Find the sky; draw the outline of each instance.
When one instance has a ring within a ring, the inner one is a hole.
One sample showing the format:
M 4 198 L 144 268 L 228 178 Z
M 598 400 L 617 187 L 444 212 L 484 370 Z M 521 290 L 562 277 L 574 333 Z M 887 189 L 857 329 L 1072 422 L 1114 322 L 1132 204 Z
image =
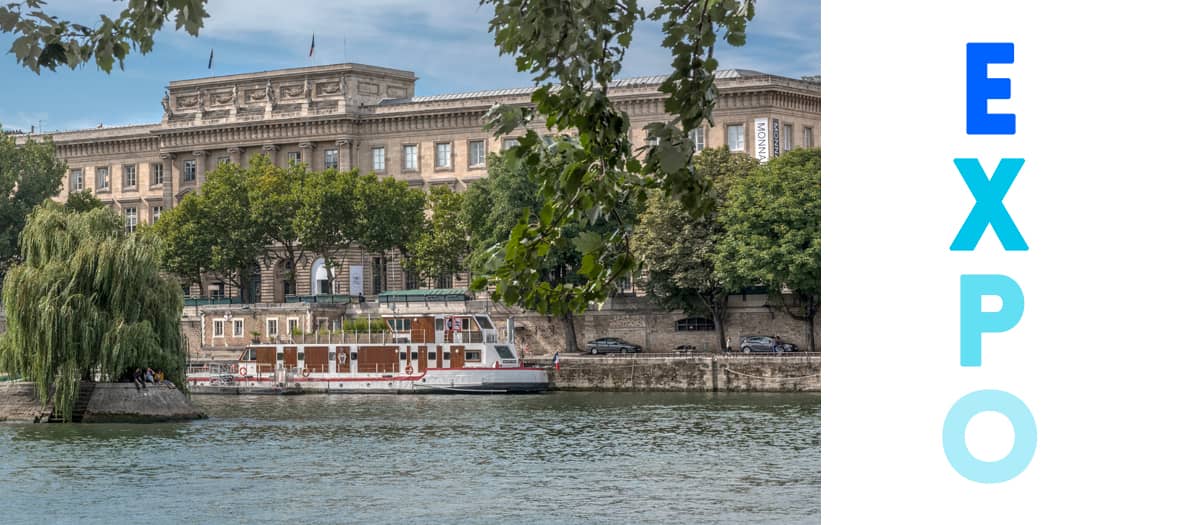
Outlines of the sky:
M 207 8 L 210 14 L 198 38 L 172 30 L 169 24 L 157 37 L 152 53 L 129 55 L 121 72 L 116 66 L 109 75 L 89 64 L 74 70 L 43 71 L 38 75 L 18 65 L 9 50 L 13 37 L 0 34 L 0 124 L 6 129 L 71 130 L 159 122 L 162 116 L 159 103 L 168 81 L 346 62 L 353 62 L 412 71 L 417 75 L 416 96 L 533 85 L 529 74 L 517 72 L 512 57 L 501 57 L 487 28 L 492 8 L 479 5 L 479 0 L 341 0 L 334 3 L 306 0 L 209 0 Z M 796 78 L 820 73 L 820 0 L 759 0 L 748 31 L 746 45 L 737 49 L 721 43 L 715 53 L 722 69 L 739 68 Z M 660 45 L 662 38 L 658 22 L 642 22 L 624 61 L 622 77 L 667 74 L 671 57 Z M 93 24 L 101 14 L 115 15 L 127 2 L 104 0 L 47 0 L 46 12 L 75 22 Z M 314 58 L 307 57 L 313 32 L 316 44 Z M 207 69 L 210 49 L 214 54 L 213 69 Z M 655 0 L 641 0 L 650 6 Z

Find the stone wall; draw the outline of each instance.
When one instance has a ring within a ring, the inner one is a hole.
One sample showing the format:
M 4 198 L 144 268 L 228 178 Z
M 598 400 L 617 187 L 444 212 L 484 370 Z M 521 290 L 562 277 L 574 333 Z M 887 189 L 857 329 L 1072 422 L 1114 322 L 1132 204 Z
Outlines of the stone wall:
M 819 392 L 821 360 L 818 356 L 783 357 L 757 356 L 646 357 L 612 356 L 608 357 L 574 357 L 561 359 L 560 371 L 549 370 L 552 388 L 560 390 L 645 391 L 788 392 Z
M 205 418 L 205 414 L 196 409 L 185 394 L 179 390 L 163 386 L 151 386 L 138 391 L 133 383 L 98 383 L 95 388 L 82 418 L 82 422 L 133 422 L 140 423 L 182 421 Z M 0 421 L 27 423 L 47 422 L 52 411 L 48 408 L 43 408 L 36 395 L 34 383 L 29 382 L 0 382 Z
M 35 384 L 29 382 L 2 382 L 0 386 L 0 422 L 38 422 L 47 420 L 51 412 L 48 408 L 43 408 L 36 394 Z

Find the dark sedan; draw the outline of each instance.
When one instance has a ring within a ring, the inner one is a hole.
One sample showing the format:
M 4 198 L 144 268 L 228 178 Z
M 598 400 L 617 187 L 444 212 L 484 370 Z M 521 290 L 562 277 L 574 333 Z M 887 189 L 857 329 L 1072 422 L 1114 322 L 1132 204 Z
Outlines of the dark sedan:
M 779 341 L 772 337 L 766 336 L 742 336 L 739 342 L 740 351 L 744 353 L 769 353 L 792 352 L 797 350 L 796 346 L 792 344 Z
M 587 346 L 587 351 L 592 354 L 609 353 L 613 352 L 622 353 L 630 353 L 641 352 L 641 347 L 637 345 L 629 343 L 620 339 L 611 337 L 606 337 L 590 341 Z

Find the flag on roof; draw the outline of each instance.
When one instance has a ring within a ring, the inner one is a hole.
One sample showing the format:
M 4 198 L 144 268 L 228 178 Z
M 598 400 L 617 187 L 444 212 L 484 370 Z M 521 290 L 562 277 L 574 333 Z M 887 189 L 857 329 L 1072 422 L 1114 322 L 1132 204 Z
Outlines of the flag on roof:
M 208 62 L 208 69 L 212 69 L 214 57 L 214 53 L 212 48 L 211 48 L 209 57 Z
M 310 58 L 314 55 L 315 47 L 315 37 L 313 32 L 309 52 L 309 58 Z

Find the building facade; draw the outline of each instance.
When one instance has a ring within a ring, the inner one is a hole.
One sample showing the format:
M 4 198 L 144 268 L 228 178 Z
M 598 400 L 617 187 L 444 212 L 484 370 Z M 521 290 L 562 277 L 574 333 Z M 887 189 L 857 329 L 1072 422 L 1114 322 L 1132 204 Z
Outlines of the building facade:
M 124 217 L 129 231 L 152 222 L 204 182 L 206 173 L 225 163 L 245 164 L 257 154 L 277 163 L 302 162 L 315 170 L 334 168 L 393 177 L 419 187 L 446 185 L 461 192 L 469 182 L 486 176 L 487 156 L 511 145 L 512 137 L 498 139 L 483 130 L 483 116 L 493 104 L 527 104 L 532 87 L 416 97 L 413 72 L 356 64 L 339 64 L 169 82 L 162 101 L 162 121 L 154 124 L 50 133 L 60 155 L 68 165 L 61 201 L 71 192 L 89 190 Z M 715 125 L 691 132 L 698 149 L 724 146 L 764 160 L 796 147 L 820 147 L 820 84 L 744 70 L 724 70 L 717 74 L 720 96 L 714 112 Z M 292 262 L 273 257 L 259 263 L 259 296 L 246 302 L 283 303 L 288 295 L 359 294 L 424 287 L 446 288 L 467 286 L 461 278 L 419 281 L 404 270 L 392 254 L 374 254 L 350 251 L 335 283 L 328 283 L 321 258 Z M 643 127 L 650 122 L 668 120 L 658 88 L 663 76 L 616 80 L 610 95 L 632 119 L 633 144 L 644 145 Z M 188 294 L 233 297 L 239 293 L 223 282 L 211 278 Z M 296 270 L 294 282 L 286 280 L 288 265 Z

